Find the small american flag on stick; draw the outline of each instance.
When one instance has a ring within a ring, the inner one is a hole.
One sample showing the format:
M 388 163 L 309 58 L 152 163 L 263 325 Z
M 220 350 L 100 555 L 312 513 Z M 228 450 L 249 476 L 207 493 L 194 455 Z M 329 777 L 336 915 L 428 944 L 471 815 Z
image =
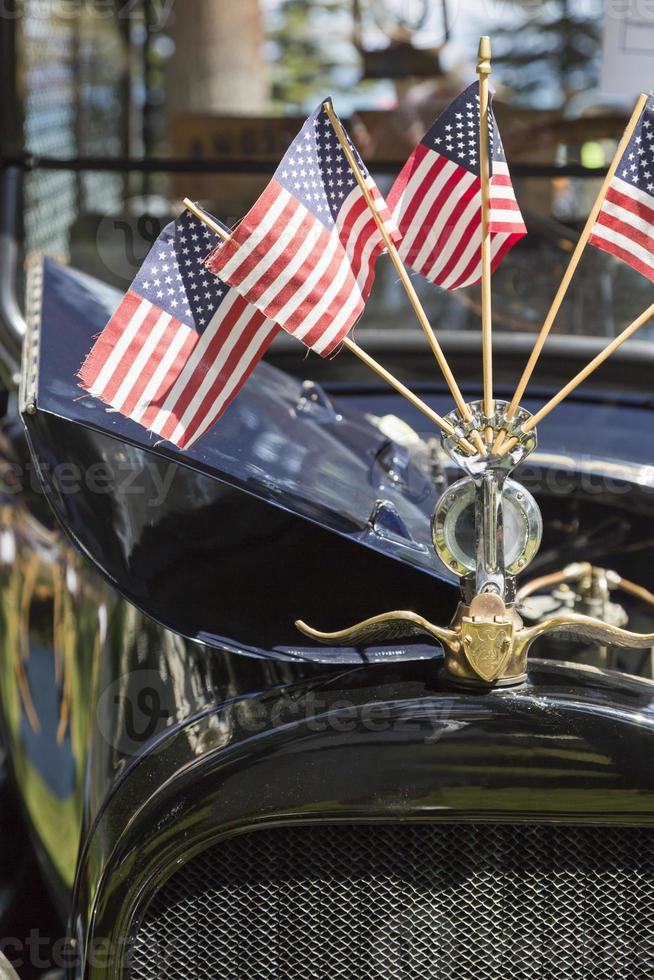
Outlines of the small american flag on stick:
M 207 272 L 203 261 L 220 238 L 187 210 L 161 233 L 128 291 L 83 364 L 79 375 L 83 389 L 180 448 L 187 449 L 218 420 L 237 394 L 280 329 L 258 310 L 247 303 L 240 294 Z
M 479 283 L 481 275 L 482 210 L 480 168 L 480 128 L 478 87 L 474 82 L 443 112 L 412 153 L 395 182 L 388 196 L 388 204 L 403 236 L 398 251 L 405 262 L 432 282 L 446 289 L 454 289 Z M 489 129 L 491 180 L 489 226 L 492 242 L 492 268 L 493 272 L 512 246 L 527 233 L 513 189 L 499 131 L 493 113 L 489 107 Z
M 250 302 L 310 348 L 326 357 L 336 348 L 360 316 L 372 286 L 375 261 L 386 245 L 343 151 L 323 104 L 311 114 L 288 150 L 269 185 L 226 242 L 219 244 L 206 263 L 208 268 L 239 291 Z M 355 151 L 355 157 L 381 217 L 394 243 L 399 239 L 398 231 L 373 180 Z
M 607 190 L 605 198 L 589 238 L 589 242 L 621 259 L 654 282 L 654 98 L 649 96 Z

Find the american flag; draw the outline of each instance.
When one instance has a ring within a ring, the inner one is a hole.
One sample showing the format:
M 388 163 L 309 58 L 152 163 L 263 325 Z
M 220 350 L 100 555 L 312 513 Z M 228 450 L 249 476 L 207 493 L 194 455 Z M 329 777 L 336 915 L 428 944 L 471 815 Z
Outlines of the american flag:
M 589 242 L 621 259 L 654 282 L 654 98 L 650 97 L 645 105 L 628 145 L 619 163 L 590 236 Z
M 238 290 L 249 301 L 310 348 L 326 357 L 338 346 L 362 312 L 374 279 L 374 263 L 385 244 L 322 103 L 310 116 L 288 150 L 267 188 L 233 233 L 231 241 L 220 244 L 208 260 L 207 267 Z M 354 154 L 392 239 L 398 241 L 398 232 L 383 199 L 355 150 Z
M 434 283 L 446 289 L 454 289 L 475 284 L 481 280 L 481 251 L 482 227 L 480 164 L 479 105 L 478 85 L 472 84 L 443 112 L 412 153 L 395 182 L 388 196 L 388 204 L 403 236 L 398 251 L 408 265 Z M 494 271 L 510 248 L 527 233 L 514 193 L 499 132 L 493 113 L 489 107 L 489 156 L 491 171 L 491 193 L 489 223 L 492 243 L 492 267 Z
M 113 408 L 181 448 L 188 449 L 218 419 L 232 401 L 279 330 L 235 291 L 208 273 L 203 261 L 220 238 L 187 210 L 165 228 L 153 246 L 135 280 L 83 364 L 79 375 L 84 389 Z

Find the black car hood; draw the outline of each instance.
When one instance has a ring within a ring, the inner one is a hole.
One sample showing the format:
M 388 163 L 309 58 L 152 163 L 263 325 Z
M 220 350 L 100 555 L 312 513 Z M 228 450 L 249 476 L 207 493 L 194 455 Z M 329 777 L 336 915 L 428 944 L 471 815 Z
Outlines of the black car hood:
M 39 474 L 55 512 L 73 539 L 122 593 L 155 618 L 186 635 L 261 653 L 277 648 L 292 656 L 318 656 L 318 649 L 297 645 L 293 619 L 301 618 L 334 628 L 387 609 L 407 606 L 442 621 L 452 612 L 456 600 L 452 577 L 435 556 L 430 539 L 430 517 L 437 495 L 426 477 L 410 487 L 392 478 L 394 445 L 369 416 L 328 399 L 319 388 L 307 386 L 266 364 L 260 365 L 222 419 L 189 452 L 180 451 L 82 391 L 76 376 L 82 361 L 120 299 L 120 294 L 93 278 L 46 260 L 40 277 L 32 276 L 29 347 L 22 394 L 23 419 Z M 434 655 L 438 648 L 418 648 L 416 656 Z
M 445 626 L 459 597 L 455 580 L 439 561 L 431 546 L 430 521 L 441 487 L 415 461 L 415 446 L 405 440 L 425 425 L 415 409 L 388 389 L 346 384 L 339 399 L 262 363 L 220 421 L 185 454 L 81 391 L 76 378 L 81 363 L 119 301 L 121 294 L 90 277 L 46 260 L 40 275 L 32 277 L 30 326 L 22 392 L 23 417 L 40 480 L 59 519 L 74 541 L 121 593 L 150 616 L 185 636 L 258 655 L 358 662 L 363 658 L 434 657 L 440 648 L 429 644 L 370 650 L 330 650 L 301 640 L 292 623 L 299 618 L 322 630 L 335 630 L 392 609 L 409 609 Z M 579 494 L 579 506 L 628 507 L 650 519 L 653 512 L 652 423 L 654 405 L 649 391 L 618 394 L 581 391 L 539 425 L 539 448 L 519 473 L 556 525 L 557 510 L 567 496 Z M 444 391 L 419 389 L 434 409 L 445 415 L 452 402 Z M 534 411 L 549 393 L 536 390 L 524 403 Z M 303 364 L 303 350 L 298 344 L 298 364 Z M 575 551 L 567 561 L 587 557 Z

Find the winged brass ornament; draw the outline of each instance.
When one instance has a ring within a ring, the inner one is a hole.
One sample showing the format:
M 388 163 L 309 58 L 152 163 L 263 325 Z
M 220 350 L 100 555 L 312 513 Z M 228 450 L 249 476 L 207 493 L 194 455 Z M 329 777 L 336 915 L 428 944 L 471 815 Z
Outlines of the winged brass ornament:
M 654 646 L 654 634 L 637 634 L 597 619 L 569 611 L 526 627 L 516 609 L 514 573 L 524 568 L 537 552 L 542 526 L 537 505 L 525 487 L 507 478 L 514 468 L 536 447 L 535 433 L 531 433 L 509 455 L 466 458 L 454 440 L 442 439 L 447 452 L 467 475 L 443 493 L 436 508 L 432 526 L 435 549 L 446 566 L 459 575 L 464 596 L 472 590 L 471 599 L 462 601 L 448 627 L 438 625 L 413 611 L 394 610 L 335 631 L 320 631 L 299 620 L 294 624 L 306 637 L 331 646 L 359 646 L 427 636 L 443 646 L 445 674 L 452 680 L 465 684 L 487 686 L 519 683 L 526 675 L 528 653 L 533 643 L 542 636 L 565 633 L 572 638 L 612 647 L 643 649 Z M 610 578 L 613 573 L 592 569 L 588 563 L 579 562 L 556 574 L 523 586 L 519 595 L 526 596 L 550 580 L 569 581 L 598 572 Z M 517 550 L 505 555 L 504 515 L 511 509 L 511 527 L 520 527 L 523 538 Z M 498 402 L 494 430 L 503 425 L 511 439 L 530 415 L 522 410 L 517 413 L 513 429 L 506 422 L 503 403 Z M 472 421 L 457 434 L 468 436 L 473 427 L 483 429 L 486 419 L 479 416 L 479 406 L 474 404 Z M 456 537 L 456 529 L 467 523 L 468 530 L 462 539 L 475 539 L 474 552 L 467 553 Z M 626 588 L 643 598 L 643 589 L 621 579 L 612 586 Z
M 335 646 L 364 646 L 372 643 L 406 639 L 423 634 L 430 636 L 442 644 L 458 649 L 460 641 L 457 634 L 454 630 L 437 626 L 418 614 L 408 611 L 398 610 L 369 618 L 348 628 L 332 632 L 322 632 L 311 627 L 299 619 L 295 624 L 296 628 L 306 636 L 319 642 Z
M 318 631 L 300 620 L 294 624 L 304 635 L 319 642 L 334 646 L 364 646 L 377 642 L 389 642 L 421 635 L 428 636 L 442 644 L 445 656 L 445 667 L 450 676 L 461 681 L 481 682 L 489 685 L 500 681 L 516 683 L 525 676 L 529 649 L 536 640 L 546 635 L 565 634 L 577 639 L 613 647 L 639 649 L 654 647 L 654 633 L 640 634 L 609 625 L 597 619 L 573 613 L 557 616 L 530 627 L 518 626 L 519 617 L 506 608 L 498 618 L 476 615 L 474 602 L 466 610 L 474 614 L 465 616 L 466 606 L 460 606 L 451 627 L 443 628 L 414 613 L 407 611 L 394 611 L 367 619 L 350 627 L 332 632 Z M 483 596 L 483 600 L 487 603 L 489 596 Z

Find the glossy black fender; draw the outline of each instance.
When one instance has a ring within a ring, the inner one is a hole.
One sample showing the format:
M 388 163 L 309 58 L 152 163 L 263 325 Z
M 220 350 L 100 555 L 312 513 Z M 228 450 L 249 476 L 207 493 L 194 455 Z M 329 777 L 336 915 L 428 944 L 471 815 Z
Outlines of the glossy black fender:
M 649 825 L 654 822 L 654 768 L 642 764 L 654 750 L 654 684 L 600 671 L 535 661 L 524 687 L 477 696 L 442 688 L 434 663 L 356 668 L 213 705 L 170 730 L 128 766 L 101 807 L 89 833 L 80 864 L 75 900 L 75 932 L 86 967 L 77 974 L 91 979 L 119 976 L 139 916 L 148 900 L 174 870 L 200 850 L 232 834 L 295 821 L 396 821 L 401 820 L 602 822 Z

